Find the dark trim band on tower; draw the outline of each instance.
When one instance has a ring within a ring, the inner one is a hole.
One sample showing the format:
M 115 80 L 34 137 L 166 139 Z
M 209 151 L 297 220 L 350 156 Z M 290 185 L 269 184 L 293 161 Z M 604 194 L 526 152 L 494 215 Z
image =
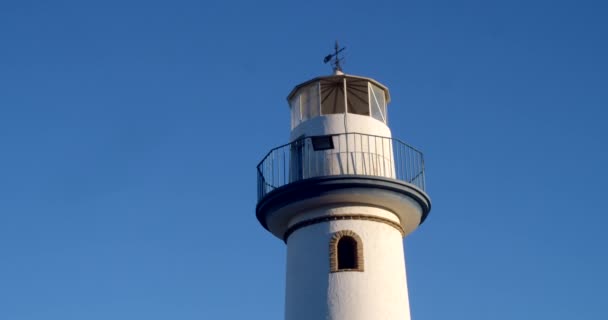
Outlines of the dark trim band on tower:
M 396 229 L 404 236 L 405 232 L 399 223 L 383 218 L 377 216 L 367 215 L 335 215 L 331 216 L 327 216 L 316 218 L 311 219 L 299 222 L 290 227 L 284 235 L 283 239 L 286 243 L 291 234 L 300 229 L 309 226 L 317 224 L 331 221 L 344 220 L 360 220 L 378 222 L 383 223 L 392 227 Z

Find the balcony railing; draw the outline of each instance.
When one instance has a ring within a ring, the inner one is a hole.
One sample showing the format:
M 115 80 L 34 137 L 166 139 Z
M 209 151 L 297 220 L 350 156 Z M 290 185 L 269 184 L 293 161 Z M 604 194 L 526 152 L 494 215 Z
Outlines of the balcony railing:
M 315 177 L 345 175 L 375 176 L 399 180 L 412 184 L 420 189 L 425 191 L 424 168 L 423 155 L 420 151 L 397 139 L 356 133 L 348 133 L 317 137 L 305 137 L 284 145 L 272 149 L 257 166 L 258 176 L 258 201 L 277 188 L 302 180 Z

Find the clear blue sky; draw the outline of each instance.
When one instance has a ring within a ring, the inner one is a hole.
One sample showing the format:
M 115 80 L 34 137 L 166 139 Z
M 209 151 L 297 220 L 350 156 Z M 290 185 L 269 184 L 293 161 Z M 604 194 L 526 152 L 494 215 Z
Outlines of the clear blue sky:
M 0 9 L 0 320 L 215 319 L 283 319 L 285 245 L 263 230 L 255 220 L 256 164 L 270 148 L 288 142 L 289 116 L 285 97 L 297 83 L 331 72 L 321 61 L 338 38 L 347 48 L 345 72 L 377 78 L 392 90 L 389 120 L 393 135 L 425 151 L 428 190 L 434 207 L 425 224 L 405 241 L 412 314 L 414 320 L 463 319 L 605 319 L 608 282 L 608 206 L 606 198 L 608 175 L 608 4 L 604 1 L 448 1 L 1 1 Z

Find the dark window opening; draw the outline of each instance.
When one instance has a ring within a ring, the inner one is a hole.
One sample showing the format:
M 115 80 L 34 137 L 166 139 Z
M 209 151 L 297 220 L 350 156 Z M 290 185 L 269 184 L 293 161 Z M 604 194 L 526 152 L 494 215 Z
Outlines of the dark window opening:
M 332 149 L 334 148 L 333 140 L 333 136 L 314 136 L 316 137 L 311 137 L 311 141 L 313 146 L 313 150 L 318 151 Z
M 352 237 L 348 236 L 344 236 L 339 239 L 337 246 L 337 264 L 338 270 L 347 269 L 358 269 L 358 262 L 357 241 Z

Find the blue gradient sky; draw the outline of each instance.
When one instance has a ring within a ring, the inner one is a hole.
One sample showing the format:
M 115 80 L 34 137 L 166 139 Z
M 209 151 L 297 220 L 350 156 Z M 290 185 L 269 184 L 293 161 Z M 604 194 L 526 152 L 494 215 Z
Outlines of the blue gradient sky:
M 256 165 L 268 150 L 287 141 L 290 121 L 285 97 L 297 83 L 331 72 L 321 61 L 338 38 L 347 48 L 345 72 L 376 78 L 392 90 L 389 120 L 393 135 L 425 151 L 428 190 L 434 207 L 426 223 L 405 241 L 412 314 L 413 319 L 605 319 L 608 281 L 607 227 L 608 133 L 608 4 L 604 1 L 273 1 L 2 1 L 0 7 L 0 320 L 182 319 L 283 319 L 285 245 L 262 230 L 255 219 Z

